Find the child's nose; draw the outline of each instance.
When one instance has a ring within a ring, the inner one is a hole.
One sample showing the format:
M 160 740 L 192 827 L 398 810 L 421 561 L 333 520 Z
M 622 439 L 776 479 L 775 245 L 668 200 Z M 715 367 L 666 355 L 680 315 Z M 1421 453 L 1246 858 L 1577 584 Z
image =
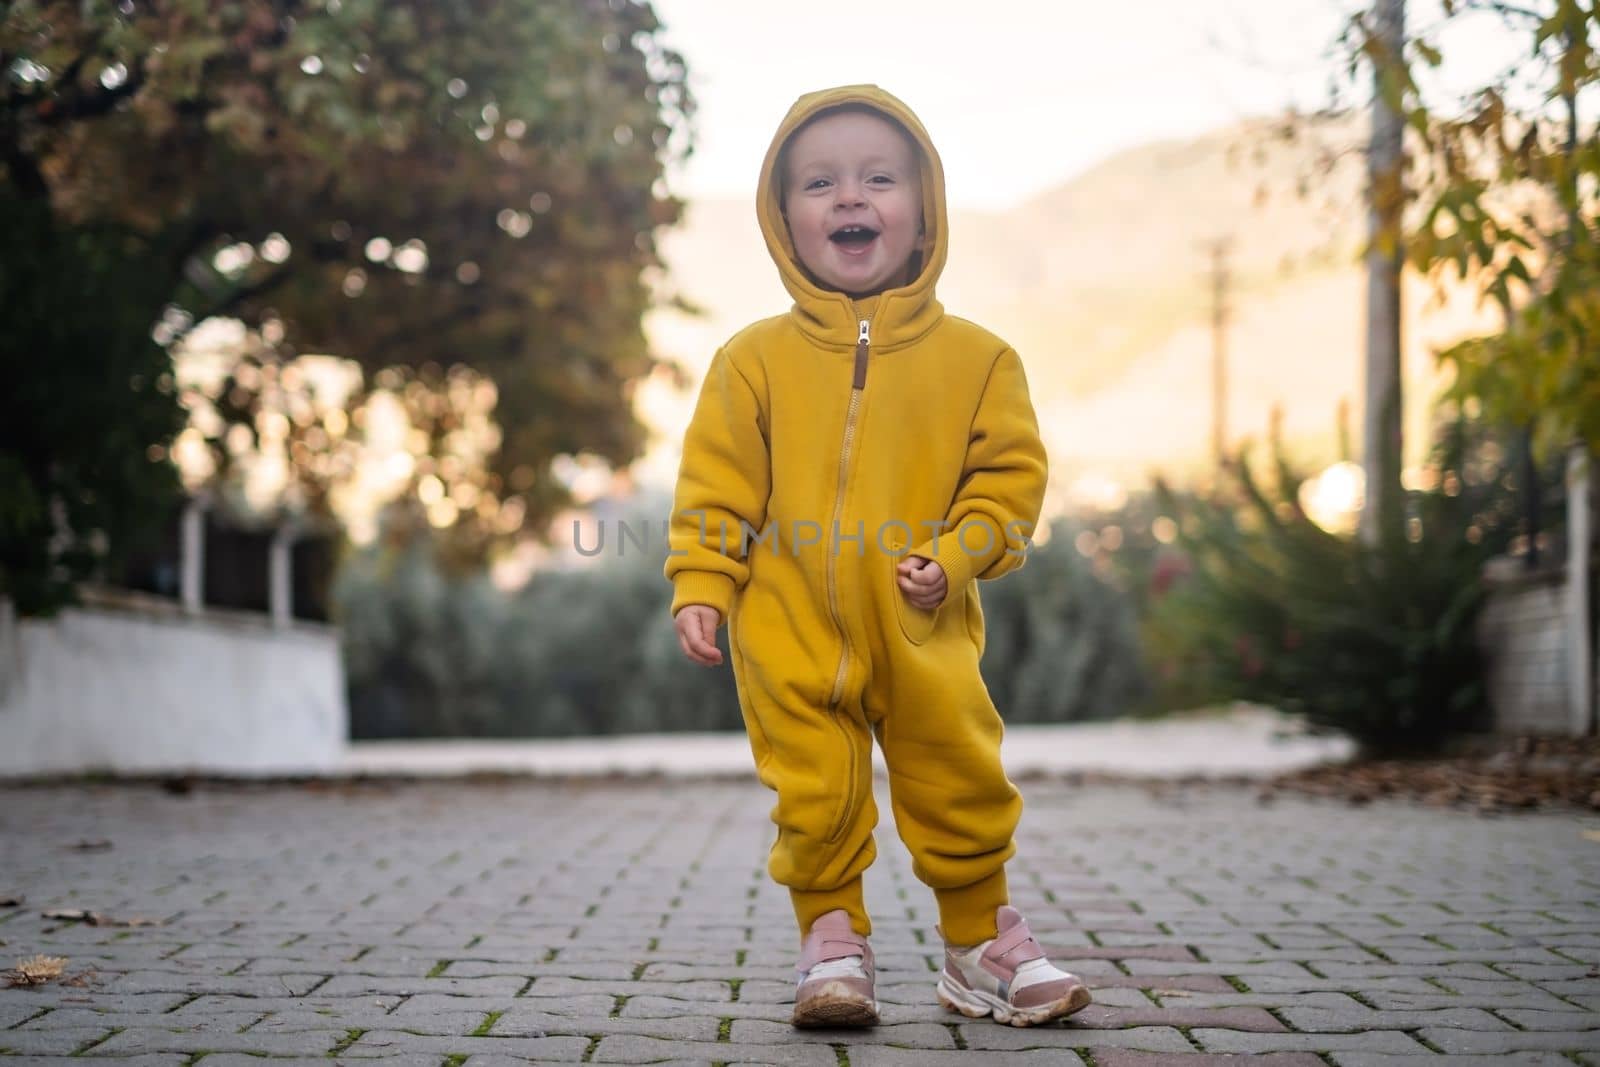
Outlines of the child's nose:
M 858 206 L 864 202 L 864 194 L 859 183 L 841 181 L 836 186 L 836 206 L 846 207 L 851 206 Z

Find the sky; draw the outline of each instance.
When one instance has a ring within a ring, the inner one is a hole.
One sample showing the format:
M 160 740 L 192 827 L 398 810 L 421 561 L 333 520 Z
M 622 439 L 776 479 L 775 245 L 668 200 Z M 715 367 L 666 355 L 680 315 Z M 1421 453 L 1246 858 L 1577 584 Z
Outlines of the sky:
M 905 100 L 920 115 L 944 158 L 950 205 L 968 209 L 1002 209 L 1059 184 L 1119 149 L 1166 138 L 1188 138 L 1243 118 L 1323 106 L 1335 72 L 1332 43 L 1352 12 L 1365 5 L 1351 0 L 1146 0 L 1124 4 L 1074 0 L 902 0 L 774 2 L 770 0 L 653 0 L 667 43 L 685 55 L 698 105 L 696 153 L 670 178 L 673 191 L 688 198 L 749 196 L 771 134 L 795 97 L 830 85 L 873 82 Z M 1493 27 L 1478 25 L 1457 30 L 1458 56 L 1496 53 Z M 1437 0 L 1411 3 L 1411 25 L 1424 29 L 1437 18 Z

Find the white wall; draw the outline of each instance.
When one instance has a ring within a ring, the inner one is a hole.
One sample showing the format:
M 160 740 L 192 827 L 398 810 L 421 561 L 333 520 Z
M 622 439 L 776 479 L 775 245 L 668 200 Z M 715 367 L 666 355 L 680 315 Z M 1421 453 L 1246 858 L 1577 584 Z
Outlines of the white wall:
M 66 610 L 53 620 L 13 619 L 9 604 L 0 599 L 0 777 L 101 771 L 139 773 L 291 774 L 329 768 L 343 761 L 348 735 L 348 714 L 337 630 L 309 623 L 274 629 L 267 616 L 210 611 L 194 618 L 155 598 L 120 597 L 117 601 Z
M 1562 570 L 1556 569 L 1525 577 L 1513 572 L 1488 575 L 1491 593 L 1479 621 L 1478 637 L 1486 658 L 1488 693 L 1496 733 L 1565 734 L 1573 732 L 1566 625 L 1566 589 Z

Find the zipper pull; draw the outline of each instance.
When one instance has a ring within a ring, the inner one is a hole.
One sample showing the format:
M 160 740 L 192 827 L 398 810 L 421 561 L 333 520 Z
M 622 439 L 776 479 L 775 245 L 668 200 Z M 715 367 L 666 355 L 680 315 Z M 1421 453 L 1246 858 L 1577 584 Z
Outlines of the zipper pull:
M 870 320 L 862 319 L 859 323 L 859 334 L 856 348 L 853 389 L 858 390 L 864 389 L 866 379 L 868 352 L 870 344 Z

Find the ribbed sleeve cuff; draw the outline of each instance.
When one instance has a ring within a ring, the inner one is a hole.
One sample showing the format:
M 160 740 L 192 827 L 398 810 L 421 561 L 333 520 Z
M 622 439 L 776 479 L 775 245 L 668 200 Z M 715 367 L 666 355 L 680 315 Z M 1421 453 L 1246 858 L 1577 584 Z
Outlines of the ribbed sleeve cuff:
M 1006 551 L 1006 542 L 993 522 L 981 516 L 969 514 L 957 527 L 941 531 L 938 536 L 911 550 L 910 554 L 932 559 L 945 571 L 948 589 L 945 602 L 950 602 L 979 574 Z M 964 539 L 960 535 L 960 528 L 971 526 Z M 988 540 L 984 536 L 983 529 L 988 530 Z
M 699 604 L 713 607 L 720 613 L 719 623 L 727 620 L 735 590 L 735 583 L 731 577 L 718 573 L 706 571 L 682 571 L 673 578 L 674 593 L 670 611 L 674 617 L 682 607 L 692 604 Z

